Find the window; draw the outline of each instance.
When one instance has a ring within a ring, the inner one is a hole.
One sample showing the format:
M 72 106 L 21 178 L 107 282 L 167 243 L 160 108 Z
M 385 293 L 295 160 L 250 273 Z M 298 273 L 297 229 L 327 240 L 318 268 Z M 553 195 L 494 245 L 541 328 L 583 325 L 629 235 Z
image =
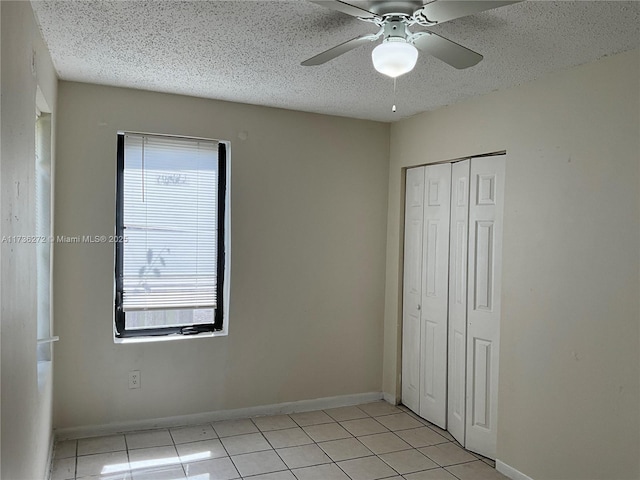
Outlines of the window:
M 35 259 L 35 302 L 36 332 L 37 381 L 38 391 L 43 394 L 51 388 L 52 374 L 52 345 L 59 338 L 52 335 L 53 329 L 52 291 L 53 229 L 53 191 L 52 184 L 54 164 L 52 146 L 52 113 L 39 85 L 37 85 L 35 95 L 35 123 L 34 140 L 35 154 L 33 191 L 34 195 L 34 219 L 35 227 L 33 241 Z M 46 395 L 40 399 L 46 401 Z
M 188 335 L 206 332 L 218 332 L 224 330 L 227 292 L 225 285 L 228 263 L 228 232 L 227 152 L 225 143 L 211 140 L 131 133 L 118 134 L 116 227 L 115 308 L 115 335 L 120 338 L 137 336 Z
M 52 355 L 51 342 L 55 339 L 51 338 L 51 244 L 49 240 L 52 233 L 51 224 L 51 115 L 37 109 L 35 127 L 35 232 L 37 241 L 35 245 L 36 253 L 36 275 L 37 359 L 40 369 L 41 363 L 51 361 Z

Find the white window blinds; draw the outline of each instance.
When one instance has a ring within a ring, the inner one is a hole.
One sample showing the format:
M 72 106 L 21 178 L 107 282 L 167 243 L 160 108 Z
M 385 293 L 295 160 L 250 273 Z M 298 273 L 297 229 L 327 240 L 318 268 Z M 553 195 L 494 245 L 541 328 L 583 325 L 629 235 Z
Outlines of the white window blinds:
M 215 308 L 217 287 L 218 169 L 218 142 L 204 140 L 133 134 L 126 134 L 124 139 L 123 200 L 122 221 L 123 226 L 122 305 L 123 311 L 157 310 L 199 308 Z

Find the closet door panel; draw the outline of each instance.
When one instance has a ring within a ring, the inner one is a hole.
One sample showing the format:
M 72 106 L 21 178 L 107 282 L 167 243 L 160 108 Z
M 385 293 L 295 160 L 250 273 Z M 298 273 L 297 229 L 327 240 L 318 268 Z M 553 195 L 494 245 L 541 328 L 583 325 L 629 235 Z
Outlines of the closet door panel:
M 469 183 L 470 161 L 466 160 L 452 164 L 451 219 L 449 270 L 449 334 L 448 373 L 448 407 L 447 412 L 448 430 L 461 445 L 465 446 L 466 392 L 466 333 L 467 311 L 467 258 L 468 236 L 469 198 Z
M 420 416 L 441 427 L 446 429 L 447 419 L 447 374 L 448 296 L 448 272 L 451 178 L 451 164 L 427 166 L 425 177 L 422 267 L 422 284 L 421 347 Z
M 425 167 L 420 167 L 407 170 L 406 177 L 405 224 L 404 253 L 403 306 L 402 365 L 402 403 L 414 411 L 419 412 L 420 379 L 421 371 L 420 358 L 421 322 L 422 260 L 423 226 L 423 213 Z
M 502 260 L 501 256 L 504 200 L 505 156 L 474 158 L 471 162 L 470 185 L 469 238 L 469 266 L 467 340 L 467 375 L 466 448 L 491 458 L 495 458 L 497 433 L 497 409 L 500 314 L 500 299 Z

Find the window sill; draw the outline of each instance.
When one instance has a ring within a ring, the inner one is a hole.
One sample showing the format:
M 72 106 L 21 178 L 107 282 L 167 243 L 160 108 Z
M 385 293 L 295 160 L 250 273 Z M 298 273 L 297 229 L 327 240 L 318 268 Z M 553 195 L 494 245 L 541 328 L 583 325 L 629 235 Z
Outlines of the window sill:
M 188 335 L 177 335 L 155 336 L 146 336 L 121 338 L 114 337 L 114 344 L 129 344 L 152 343 L 166 342 L 193 339 L 197 339 L 219 337 L 224 337 L 228 335 L 226 329 L 218 332 L 210 332 Z

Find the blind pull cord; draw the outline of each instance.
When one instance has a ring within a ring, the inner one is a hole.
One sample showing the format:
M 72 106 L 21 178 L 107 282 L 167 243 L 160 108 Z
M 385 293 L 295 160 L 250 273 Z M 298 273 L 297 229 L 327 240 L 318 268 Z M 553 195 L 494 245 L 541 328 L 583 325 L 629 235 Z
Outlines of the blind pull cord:
M 145 144 L 147 140 L 144 136 L 143 138 L 142 144 L 141 171 L 141 179 L 142 183 L 141 187 L 142 197 L 142 202 L 145 203 Z

